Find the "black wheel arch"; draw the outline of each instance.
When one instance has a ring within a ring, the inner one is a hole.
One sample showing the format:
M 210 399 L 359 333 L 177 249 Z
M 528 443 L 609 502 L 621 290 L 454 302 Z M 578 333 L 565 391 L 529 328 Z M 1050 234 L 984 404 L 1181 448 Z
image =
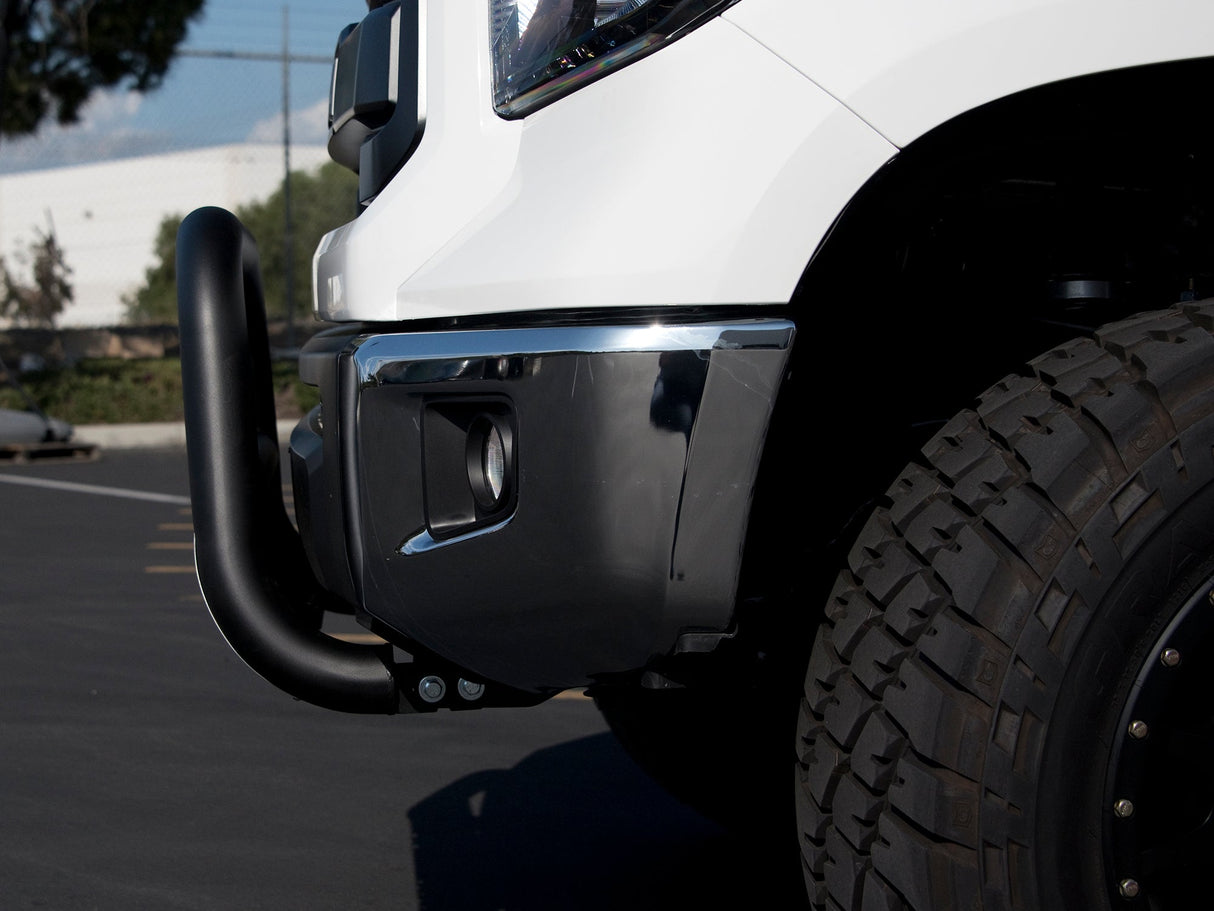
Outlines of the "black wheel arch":
M 1197 107 L 1202 87 L 1214 83 L 1214 57 L 1122 69 L 1039 86 L 983 105 L 942 124 L 911 143 L 860 189 L 810 258 L 787 310 L 800 330 L 786 384 L 780 392 L 755 493 L 739 595 L 741 626 L 761 629 L 762 639 L 779 643 L 790 625 L 818 622 L 788 604 L 821 603 L 860 525 L 888 483 L 934 431 L 993 382 L 1053 346 L 1140 311 L 1214 294 L 1214 125 Z M 806 489 L 805 465 L 819 459 L 829 483 Z M 816 440 L 808 451 L 800 441 L 807 430 Z

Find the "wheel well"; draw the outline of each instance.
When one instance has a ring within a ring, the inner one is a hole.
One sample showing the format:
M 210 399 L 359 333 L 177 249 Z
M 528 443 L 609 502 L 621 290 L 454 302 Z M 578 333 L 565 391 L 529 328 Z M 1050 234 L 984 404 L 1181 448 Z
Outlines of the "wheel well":
M 861 188 L 812 258 L 789 305 L 799 331 L 791 371 L 776 407 L 752 512 L 740 590 L 741 626 L 770 627 L 773 641 L 796 641 L 789 624 L 806 624 L 808 637 L 856 530 L 897 473 L 939 426 L 993 383 L 1045 349 L 1124 315 L 1214 293 L 1214 127 L 1196 106 L 1203 85 L 1214 83 L 1213 58 L 1113 71 L 1036 88 L 983 106 L 938 127 L 911 144 Z

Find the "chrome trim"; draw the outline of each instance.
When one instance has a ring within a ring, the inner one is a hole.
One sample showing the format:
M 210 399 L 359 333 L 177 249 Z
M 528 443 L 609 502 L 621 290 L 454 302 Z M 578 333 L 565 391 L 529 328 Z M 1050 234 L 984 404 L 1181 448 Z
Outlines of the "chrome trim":
M 459 378 L 467 361 L 562 354 L 589 354 L 645 352 L 777 349 L 790 347 L 795 325 L 786 320 L 754 319 L 707 324 L 628 326 L 585 326 L 487 330 L 468 330 L 364 336 L 357 341 L 353 356 L 361 385 L 374 385 L 431 382 L 441 378 Z M 421 375 L 388 371 L 388 367 L 400 361 L 450 362 L 450 370 L 428 369 Z
M 399 549 L 400 554 L 406 556 L 425 553 L 450 545 L 461 543 L 488 534 L 499 531 L 509 525 L 513 517 L 512 513 L 511 516 L 500 522 L 493 525 L 477 528 L 470 532 L 448 539 L 440 540 L 434 539 L 426 528 L 422 530 L 404 542 Z
M 400 42 L 401 10 L 398 6 L 393 12 L 390 22 L 390 27 L 388 81 L 388 99 L 394 106 L 399 99 Z

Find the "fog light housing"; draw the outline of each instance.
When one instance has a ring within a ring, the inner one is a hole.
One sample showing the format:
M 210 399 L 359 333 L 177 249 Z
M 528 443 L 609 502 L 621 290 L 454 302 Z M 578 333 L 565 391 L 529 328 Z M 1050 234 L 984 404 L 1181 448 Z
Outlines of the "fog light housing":
M 508 466 L 507 443 L 509 429 L 491 415 L 482 414 L 475 419 L 468 432 L 466 450 L 466 464 L 469 484 L 478 506 L 487 513 L 498 509 L 507 495 Z
M 444 397 L 430 401 L 423 409 L 422 432 L 422 463 L 426 527 L 436 541 L 448 540 L 504 521 L 515 507 L 517 465 L 515 419 L 512 407 L 507 400 L 450 398 Z

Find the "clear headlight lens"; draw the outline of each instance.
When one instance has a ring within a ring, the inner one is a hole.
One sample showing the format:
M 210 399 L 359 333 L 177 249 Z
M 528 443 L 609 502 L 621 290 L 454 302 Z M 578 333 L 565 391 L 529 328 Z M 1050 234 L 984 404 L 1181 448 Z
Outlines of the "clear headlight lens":
M 518 117 L 672 41 L 737 0 L 490 0 L 494 103 L 499 114 L 506 117 Z

